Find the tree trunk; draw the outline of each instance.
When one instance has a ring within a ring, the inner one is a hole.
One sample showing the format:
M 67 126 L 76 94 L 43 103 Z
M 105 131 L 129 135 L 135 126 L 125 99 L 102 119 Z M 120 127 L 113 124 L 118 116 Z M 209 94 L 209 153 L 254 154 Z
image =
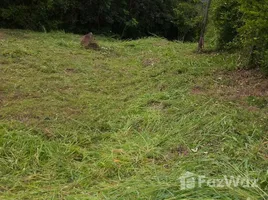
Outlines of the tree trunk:
M 206 27 L 208 22 L 208 18 L 209 10 L 211 3 L 212 0 L 208 0 L 206 8 L 204 20 L 202 26 L 200 37 L 198 45 L 198 52 L 201 52 L 203 50 L 204 46 L 204 38 Z

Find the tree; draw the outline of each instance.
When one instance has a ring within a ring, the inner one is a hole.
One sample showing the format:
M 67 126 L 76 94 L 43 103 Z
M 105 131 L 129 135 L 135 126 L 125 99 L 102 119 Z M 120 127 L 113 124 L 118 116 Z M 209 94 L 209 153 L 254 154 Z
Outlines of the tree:
M 202 25 L 200 37 L 198 45 L 198 52 L 201 52 L 203 50 L 204 46 L 204 37 L 206 28 L 208 21 L 209 10 L 211 3 L 212 0 L 207 0 L 207 4 L 206 6 L 204 20 Z

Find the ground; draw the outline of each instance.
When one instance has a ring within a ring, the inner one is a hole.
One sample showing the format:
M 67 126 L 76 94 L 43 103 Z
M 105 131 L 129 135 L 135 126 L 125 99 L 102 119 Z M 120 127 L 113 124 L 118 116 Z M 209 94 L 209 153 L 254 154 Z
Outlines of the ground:
M 268 81 L 259 70 L 238 70 L 239 56 L 235 54 L 222 53 L 196 54 L 196 44 L 172 42 L 159 38 L 148 38 L 132 41 L 122 41 L 100 36 L 96 37 L 101 47 L 101 51 L 87 50 L 80 47 L 80 36 L 61 32 L 49 33 L 37 33 L 26 31 L 0 29 L 0 165 L 0 199 L 164 199 L 267 199 L 268 181 L 268 105 Z M 242 178 L 258 179 L 256 187 L 245 187 L 245 183 L 220 187 L 210 187 L 205 183 L 192 189 L 182 188 L 180 178 L 185 175 L 205 176 L 209 179 L 221 179 L 225 176 Z

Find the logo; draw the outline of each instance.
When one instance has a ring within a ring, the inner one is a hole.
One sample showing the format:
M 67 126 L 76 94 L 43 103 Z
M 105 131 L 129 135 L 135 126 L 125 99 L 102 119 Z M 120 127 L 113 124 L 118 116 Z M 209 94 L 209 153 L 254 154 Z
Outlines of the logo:
M 191 172 L 186 172 L 181 176 L 179 177 L 180 185 L 180 189 L 183 190 L 189 190 L 197 188 L 205 187 L 220 188 L 234 188 L 238 187 L 249 188 L 258 188 L 258 179 L 252 179 L 248 177 L 236 176 L 231 176 L 225 175 L 222 177 L 217 179 L 213 178 L 208 178 L 205 176 L 201 175 L 197 175 Z
M 194 189 L 196 186 L 196 178 L 197 176 L 193 173 L 187 171 L 186 173 L 182 175 L 179 179 L 180 180 L 181 190 Z

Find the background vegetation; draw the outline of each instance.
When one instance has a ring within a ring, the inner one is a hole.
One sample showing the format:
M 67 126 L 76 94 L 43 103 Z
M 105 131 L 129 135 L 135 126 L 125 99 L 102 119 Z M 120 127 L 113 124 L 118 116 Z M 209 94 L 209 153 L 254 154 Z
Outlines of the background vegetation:
M 7 28 L 18 28 L 42 31 L 61 30 L 77 33 L 86 33 L 90 31 L 112 35 L 115 34 L 122 39 L 133 38 L 134 39 L 155 34 L 161 36 L 174 40 L 191 41 L 198 41 L 198 37 L 200 33 L 202 21 L 204 17 L 204 8 L 207 0 L 134 0 L 101 0 L 97 1 L 79 0 L 2 0 L 0 3 L 0 26 Z M 224 50 L 239 49 L 243 59 L 243 66 L 257 67 L 261 66 L 268 70 L 268 33 L 268 21 L 267 16 L 268 0 L 252 1 L 254 0 L 212 0 L 212 7 L 210 10 L 210 22 L 216 29 L 217 49 Z
M 23 28 L 37 30 L 47 30 L 64 29 L 62 30 L 78 33 L 85 33 L 91 31 L 105 33 L 113 33 L 117 34 L 122 38 L 136 38 L 153 34 L 157 34 L 171 39 L 186 38 L 193 41 L 199 27 L 197 17 L 202 6 L 201 2 L 193 0 L 189 1 L 165 0 L 101 0 L 97 1 L 79 0 L 44 0 L 40 1 L 28 0 L 5 0 L 0 2 L 1 10 L 1 25 L 10 28 Z M 181 9 L 187 9 L 184 11 Z
M 215 0 L 213 10 L 213 16 L 212 20 L 217 30 L 217 48 L 220 49 L 230 50 L 231 49 L 239 49 L 240 52 L 244 60 L 244 66 L 253 67 L 264 67 L 265 70 L 268 70 L 268 21 L 267 13 L 268 5 L 268 0 L 252 1 L 254 0 Z

